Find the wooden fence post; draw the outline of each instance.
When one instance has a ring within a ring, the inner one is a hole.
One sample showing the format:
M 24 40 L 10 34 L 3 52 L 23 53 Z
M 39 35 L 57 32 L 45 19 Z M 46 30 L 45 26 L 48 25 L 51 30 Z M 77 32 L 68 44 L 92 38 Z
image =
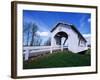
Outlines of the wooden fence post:
M 26 50 L 25 57 L 25 61 L 29 59 L 29 50 Z

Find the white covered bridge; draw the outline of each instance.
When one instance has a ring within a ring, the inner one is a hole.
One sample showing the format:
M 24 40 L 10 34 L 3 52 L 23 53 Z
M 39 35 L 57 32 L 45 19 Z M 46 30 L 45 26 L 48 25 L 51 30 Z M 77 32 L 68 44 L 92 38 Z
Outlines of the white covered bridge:
M 25 60 L 28 60 L 29 56 L 33 55 L 31 54 L 36 55 L 41 55 L 45 53 L 43 52 L 47 52 L 51 53 L 56 50 L 59 50 L 64 51 L 62 50 L 67 48 L 68 50 L 74 52 L 72 53 L 77 53 L 82 51 L 87 50 L 86 42 L 87 42 L 86 40 L 81 34 L 74 26 L 74 25 L 63 23 L 58 23 L 51 31 L 51 46 L 39 46 L 35 47 L 35 46 L 28 47 L 24 47 L 24 50 Z

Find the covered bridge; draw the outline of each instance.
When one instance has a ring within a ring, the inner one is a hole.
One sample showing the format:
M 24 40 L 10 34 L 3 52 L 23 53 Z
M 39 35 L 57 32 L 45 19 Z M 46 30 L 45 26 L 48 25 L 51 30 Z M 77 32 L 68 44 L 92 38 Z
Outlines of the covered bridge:
M 82 35 L 75 27 L 75 26 L 71 24 L 61 23 L 57 23 L 59 24 L 55 24 L 57 25 L 51 30 L 51 54 L 53 49 L 52 48 L 53 47 L 55 47 L 60 46 L 62 51 L 63 50 L 65 45 L 68 49 L 69 50 L 75 53 L 83 51 L 87 49 L 86 44 L 87 41 L 86 40 Z

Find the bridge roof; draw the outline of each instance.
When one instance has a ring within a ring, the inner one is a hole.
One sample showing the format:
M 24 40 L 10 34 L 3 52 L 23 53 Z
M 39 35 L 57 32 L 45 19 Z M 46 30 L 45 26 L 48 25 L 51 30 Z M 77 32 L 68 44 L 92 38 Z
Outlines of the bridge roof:
M 50 31 L 52 32 L 60 25 L 64 25 L 69 26 L 82 38 L 86 43 L 87 41 L 86 40 L 76 28 L 74 25 L 66 23 L 60 23 L 56 24 L 56 26 Z

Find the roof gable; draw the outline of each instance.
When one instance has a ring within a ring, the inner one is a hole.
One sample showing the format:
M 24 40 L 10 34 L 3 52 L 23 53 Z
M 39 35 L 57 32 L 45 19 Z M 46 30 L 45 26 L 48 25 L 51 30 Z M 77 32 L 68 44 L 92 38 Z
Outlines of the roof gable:
M 70 26 L 72 30 L 73 29 L 79 36 L 80 37 L 86 42 L 88 42 L 86 40 L 76 28 L 74 25 L 70 24 L 63 23 L 59 23 L 50 31 L 52 32 L 60 25 Z

